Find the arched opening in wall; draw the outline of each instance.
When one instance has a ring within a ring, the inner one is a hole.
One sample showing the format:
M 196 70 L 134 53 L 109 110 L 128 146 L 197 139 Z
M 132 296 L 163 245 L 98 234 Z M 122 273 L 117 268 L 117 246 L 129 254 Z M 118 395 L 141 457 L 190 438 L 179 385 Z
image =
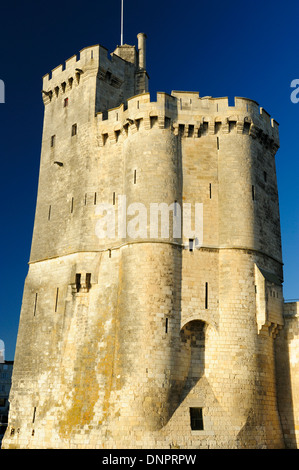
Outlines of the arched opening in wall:
M 184 325 L 184 326 L 181 330 L 181 340 L 185 355 L 185 378 L 189 384 L 186 384 L 188 388 L 193 385 L 204 375 L 205 369 L 205 343 L 207 323 L 201 320 L 193 320 Z

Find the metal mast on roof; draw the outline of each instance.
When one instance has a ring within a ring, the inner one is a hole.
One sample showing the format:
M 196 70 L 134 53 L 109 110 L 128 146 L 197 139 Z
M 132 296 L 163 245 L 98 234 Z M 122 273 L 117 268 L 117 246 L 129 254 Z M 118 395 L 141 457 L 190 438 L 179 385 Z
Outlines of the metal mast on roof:
M 123 44 L 123 0 L 121 0 L 121 47 Z

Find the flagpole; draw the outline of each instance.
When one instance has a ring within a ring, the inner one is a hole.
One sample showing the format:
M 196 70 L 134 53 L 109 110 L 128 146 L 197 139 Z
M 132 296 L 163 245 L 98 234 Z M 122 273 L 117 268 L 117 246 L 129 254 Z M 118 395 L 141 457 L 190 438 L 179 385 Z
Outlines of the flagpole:
M 121 47 L 123 44 L 123 0 L 121 0 Z

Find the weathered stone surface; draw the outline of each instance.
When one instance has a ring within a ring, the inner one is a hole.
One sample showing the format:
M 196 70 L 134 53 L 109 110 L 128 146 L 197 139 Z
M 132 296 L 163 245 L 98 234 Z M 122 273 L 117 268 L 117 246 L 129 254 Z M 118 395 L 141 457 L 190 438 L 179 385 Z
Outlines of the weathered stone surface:
M 157 101 L 150 101 L 145 67 L 145 55 L 126 45 L 118 48 L 109 60 L 105 48 L 95 46 L 82 50 L 79 60 L 69 59 L 64 70 L 59 66 L 43 82 L 45 113 L 37 206 L 29 270 L 25 285 L 12 386 L 9 425 L 4 441 L 4 448 L 282 448 L 284 443 L 278 412 L 274 356 L 274 340 L 283 323 L 282 267 L 279 212 L 274 154 L 279 146 L 278 125 L 252 100 L 236 97 L 234 106 L 229 106 L 227 98 L 200 98 L 198 94 L 186 92 L 157 93 Z M 184 203 L 203 203 L 203 240 L 189 251 L 190 239 L 184 233 L 178 238 L 171 229 L 166 239 L 156 233 L 152 237 L 149 215 L 152 203 L 172 204 L 176 201 L 182 208 Z M 127 205 L 141 203 L 148 213 L 146 229 L 137 239 L 116 231 L 115 237 L 99 239 L 96 233 L 98 204 L 109 203 L 115 211 L 116 225 L 121 212 L 119 196 L 125 196 Z M 203 429 L 190 429 L 190 407 L 203 409 Z

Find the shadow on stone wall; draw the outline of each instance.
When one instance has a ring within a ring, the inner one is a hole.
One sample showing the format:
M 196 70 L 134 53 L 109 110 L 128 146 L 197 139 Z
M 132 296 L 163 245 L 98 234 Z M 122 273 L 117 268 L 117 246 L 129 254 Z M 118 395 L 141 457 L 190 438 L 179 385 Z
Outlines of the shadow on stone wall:
M 275 340 L 275 361 L 276 371 L 277 393 L 278 410 L 280 418 L 286 449 L 297 449 L 297 446 L 295 430 L 294 409 L 292 390 L 289 347 L 289 343 L 292 338 L 292 333 L 288 333 L 287 320 L 284 328 Z

